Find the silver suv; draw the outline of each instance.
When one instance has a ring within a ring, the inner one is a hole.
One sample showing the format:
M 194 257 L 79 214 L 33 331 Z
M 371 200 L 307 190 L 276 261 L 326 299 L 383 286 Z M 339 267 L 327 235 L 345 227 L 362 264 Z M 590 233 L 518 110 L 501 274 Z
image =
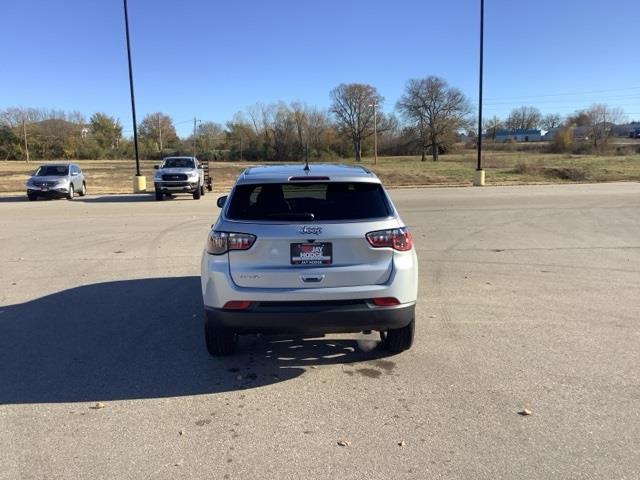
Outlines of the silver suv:
M 194 199 L 198 199 L 205 194 L 205 189 L 204 172 L 196 157 L 165 157 L 160 166 L 155 166 L 156 171 L 154 175 L 154 187 L 156 200 L 163 200 L 164 195 L 170 195 L 178 193 L 187 193 L 192 195 Z
M 297 165 L 250 167 L 239 176 L 229 196 L 219 198 L 220 215 L 208 236 L 201 264 L 201 282 L 205 311 L 205 333 L 207 349 L 211 355 L 229 354 L 234 350 L 239 333 L 289 333 L 314 334 L 380 331 L 383 346 L 395 353 L 411 348 L 414 335 L 418 272 L 418 265 L 411 235 L 377 177 L 365 168 L 339 165 L 313 165 L 308 169 Z
M 27 196 L 30 201 L 35 201 L 38 197 L 55 198 L 66 198 L 70 200 L 74 198 L 76 193 L 83 197 L 86 193 L 86 180 L 83 173 L 78 165 L 71 163 L 63 164 L 49 164 L 40 166 L 32 175 L 28 180 L 26 184 Z

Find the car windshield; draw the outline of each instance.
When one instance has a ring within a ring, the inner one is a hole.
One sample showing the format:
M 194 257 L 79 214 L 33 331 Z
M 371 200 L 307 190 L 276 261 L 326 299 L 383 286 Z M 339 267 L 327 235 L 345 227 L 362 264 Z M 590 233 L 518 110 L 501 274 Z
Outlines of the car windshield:
M 272 183 L 262 184 L 238 185 L 234 190 L 227 215 L 230 219 L 245 220 L 283 220 L 326 221 L 371 219 L 389 217 L 392 212 L 381 184 L 376 183 L 342 182 L 322 183 L 288 183 L 276 184 Z
M 64 165 L 46 165 L 38 168 L 34 174 L 34 176 L 64 176 L 68 174 L 69 167 Z
M 193 159 L 189 158 L 169 158 L 165 160 L 164 159 L 163 168 L 194 168 L 194 163 Z

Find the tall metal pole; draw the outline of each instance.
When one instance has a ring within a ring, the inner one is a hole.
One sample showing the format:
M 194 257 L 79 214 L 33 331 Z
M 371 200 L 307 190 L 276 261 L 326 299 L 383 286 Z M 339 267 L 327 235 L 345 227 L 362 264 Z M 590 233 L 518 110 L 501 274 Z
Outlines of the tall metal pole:
M 376 109 L 378 105 L 379 104 L 375 103 L 370 105 L 369 106 L 373 108 L 374 121 L 374 164 L 377 164 L 377 111 Z
M 483 54 L 484 32 L 484 0 L 480 0 L 480 54 L 479 77 L 479 105 L 478 128 L 477 160 L 477 172 L 482 170 L 481 162 L 482 154 L 482 119 L 483 97 Z
M 158 121 L 159 141 L 159 150 L 162 157 L 163 147 L 162 136 L 161 117 L 160 113 L 158 113 L 157 118 L 158 116 Z
M 128 18 L 128 13 L 127 0 L 123 0 L 124 2 L 125 24 L 128 60 L 129 78 L 132 113 L 133 126 L 136 167 L 136 176 L 140 176 L 140 171 L 138 147 L 137 126 L 135 106 L 134 92 L 132 68 L 130 41 Z
M 377 164 L 377 155 L 378 157 L 377 150 L 377 112 L 376 110 L 377 104 L 374 104 L 374 108 L 373 106 L 374 112 L 374 164 Z
M 22 127 L 23 131 L 24 143 L 26 158 L 26 163 L 29 164 L 30 162 L 29 152 L 27 138 L 26 125 L 24 115 L 23 113 L 22 122 Z
M 197 120 L 194 116 L 193 123 L 193 157 L 196 157 L 196 122 Z

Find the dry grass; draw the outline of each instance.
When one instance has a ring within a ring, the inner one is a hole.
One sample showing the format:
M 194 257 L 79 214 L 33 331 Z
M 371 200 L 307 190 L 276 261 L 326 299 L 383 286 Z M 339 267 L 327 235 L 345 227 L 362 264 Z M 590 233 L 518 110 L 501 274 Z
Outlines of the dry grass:
M 640 181 L 640 155 L 611 156 L 540 154 L 525 152 L 502 152 L 488 151 L 482 158 L 488 184 L 566 183 L 571 182 Z M 476 160 L 475 152 L 469 151 L 461 154 L 442 155 L 440 162 L 425 161 L 421 162 L 419 157 L 380 157 L 374 166 L 372 158 L 364 158 L 361 164 L 373 170 L 388 187 L 427 185 L 471 185 Z M 135 168 L 133 160 L 88 160 L 76 162 L 85 170 L 89 192 L 98 194 L 117 193 L 131 193 Z M 0 162 L 0 194 L 15 194 L 24 192 L 24 184 L 29 174 L 38 164 L 33 162 L 29 165 L 16 161 Z M 246 162 L 211 162 L 215 191 L 227 191 L 239 173 L 253 164 Z M 141 173 L 147 177 L 148 188 L 152 190 L 153 165 L 158 162 L 143 160 L 141 164 Z

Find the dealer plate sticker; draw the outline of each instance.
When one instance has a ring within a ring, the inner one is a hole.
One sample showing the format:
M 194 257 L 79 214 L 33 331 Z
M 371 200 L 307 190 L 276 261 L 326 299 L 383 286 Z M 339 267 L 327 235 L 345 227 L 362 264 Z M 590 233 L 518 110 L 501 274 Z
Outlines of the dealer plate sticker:
M 332 243 L 293 243 L 291 246 L 291 264 L 296 265 L 330 265 L 332 262 Z

